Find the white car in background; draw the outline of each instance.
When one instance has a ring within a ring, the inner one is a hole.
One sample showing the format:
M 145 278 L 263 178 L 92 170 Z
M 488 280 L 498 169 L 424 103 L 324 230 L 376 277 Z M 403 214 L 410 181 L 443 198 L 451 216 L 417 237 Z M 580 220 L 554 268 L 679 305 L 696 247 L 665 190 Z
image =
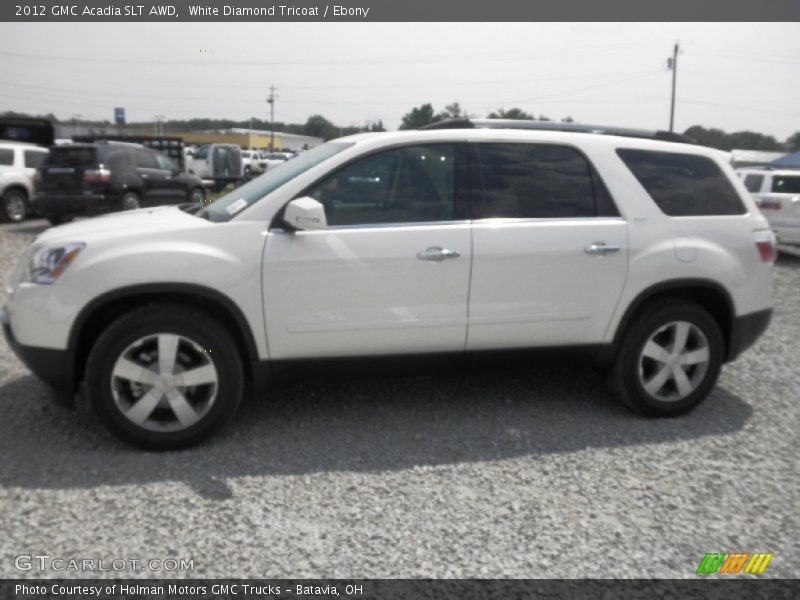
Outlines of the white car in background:
M 746 188 L 754 197 L 756 204 L 765 216 L 776 235 L 780 244 L 788 246 L 800 246 L 800 170 L 786 169 L 782 170 L 752 169 L 745 168 L 737 170 Z
M 18 142 L 0 141 L 0 222 L 22 222 L 31 212 L 30 202 L 33 197 L 34 190 L 33 181 L 37 168 L 43 163 L 48 154 L 48 149 L 32 144 Z
M 261 161 L 264 166 L 265 164 L 265 170 L 281 165 L 295 155 L 293 153 L 285 152 L 261 152 Z
M 265 171 L 266 167 L 260 156 L 260 152 L 257 150 L 242 150 L 241 153 L 244 180 L 247 180 Z

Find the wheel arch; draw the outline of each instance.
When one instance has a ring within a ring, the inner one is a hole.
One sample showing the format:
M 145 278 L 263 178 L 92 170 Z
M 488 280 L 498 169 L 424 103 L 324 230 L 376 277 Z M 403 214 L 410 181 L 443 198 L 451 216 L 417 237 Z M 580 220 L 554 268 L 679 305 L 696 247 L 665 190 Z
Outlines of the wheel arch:
M 247 377 L 258 385 L 263 385 L 263 375 L 255 365 L 259 360 L 258 351 L 253 334 L 242 311 L 233 300 L 221 292 L 204 286 L 192 284 L 170 284 L 146 284 L 130 286 L 110 291 L 94 299 L 82 309 L 71 327 L 68 339 L 68 349 L 74 353 L 74 379 L 77 384 L 82 380 L 89 352 L 102 331 L 114 320 L 126 311 L 150 304 L 166 303 L 187 305 L 204 311 L 219 320 L 230 332 L 242 358 L 243 369 Z
M 31 194 L 25 185 L 21 182 L 14 182 L 4 186 L 1 196 L 5 197 L 5 194 L 11 191 L 18 191 L 24 195 L 26 203 L 30 201 Z
M 721 285 L 715 281 L 703 279 L 675 279 L 656 284 L 642 291 L 630 304 L 619 322 L 614 333 L 613 342 L 619 344 L 623 335 L 635 317 L 643 311 L 648 304 L 660 299 L 677 298 L 694 302 L 705 308 L 718 324 L 722 332 L 725 343 L 724 362 L 731 360 L 732 336 L 734 320 L 736 316 L 735 307 L 731 294 Z

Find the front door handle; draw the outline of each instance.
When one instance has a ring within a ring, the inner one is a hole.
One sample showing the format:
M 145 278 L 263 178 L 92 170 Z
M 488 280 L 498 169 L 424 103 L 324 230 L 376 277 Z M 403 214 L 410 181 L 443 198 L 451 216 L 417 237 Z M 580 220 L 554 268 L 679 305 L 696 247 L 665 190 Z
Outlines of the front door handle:
M 457 258 L 460 256 L 460 252 L 456 250 L 451 250 L 436 246 L 432 247 L 429 247 L 423 251 L 417 252 L 417 258 L 421 260 L 440 262 L 446 259 Z
M 595 242 L 583 248 L 586 254 L 603 256 L 603 255 L 620 251 L 620 246 L 607 244 L 604 242 Z

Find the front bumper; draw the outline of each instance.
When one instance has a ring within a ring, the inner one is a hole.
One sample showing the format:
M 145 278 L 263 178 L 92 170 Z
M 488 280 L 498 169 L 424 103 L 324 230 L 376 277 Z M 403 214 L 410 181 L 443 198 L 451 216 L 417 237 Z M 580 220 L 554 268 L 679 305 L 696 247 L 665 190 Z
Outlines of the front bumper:
M 741 353 L 754 344 L 757 339 L 765 332 L 771 320 L 773 309 L 768 309 L 735 317 L 733 321 L 731 331 L 726 362 L 735 360 Z
M 26 346 L 19 343 L 13 333 L 7 308 L 3 307 L 0 314 L 4 336 L 8 344 L 20 360 L 40 379 L 57 390 L 74 394 L 77 390 L 77 383 L 75 375 L 75 355 L 73 351 Z

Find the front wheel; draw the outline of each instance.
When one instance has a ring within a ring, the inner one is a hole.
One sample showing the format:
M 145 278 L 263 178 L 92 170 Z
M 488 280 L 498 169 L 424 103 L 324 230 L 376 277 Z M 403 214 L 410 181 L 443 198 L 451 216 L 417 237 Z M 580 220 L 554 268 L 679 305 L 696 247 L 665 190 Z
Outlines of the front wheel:
M 615 364 L 610 373 L 611 382 L 622 402 L 635 411 L 652 416 L 671 416 L 685 413 L 697 406 L 706 398 L 715 385 L 723 362 L 725 343 L 719 325 L 705 309 L 695 303 L 678 300 L 663 300 L 654 303 L 637 316 L 636 321 L 625 333 Z
M 205 191 L 201 188 L 197 187 L 192 190 L 190 194 L 190 201 L 193 203 L 203 203 L 205 199 Z
M 2 198 L 2 206 L 0 212 L 0 221 L 17 223 L 25 220 L 29 212 L 27 200 L 25 193 L 16 189 L 6 191 Z
M 185 447 L 198 443 L 211 436 L 233 417 L 240 403 L 243 389 L 243 374 L 240 353 L 227 330 L 207 314 L 179 306 L 156 306 L 142 307 L 120 318 L 107 328 L 94 345 L 88 358 L 85 375 L 87 392 L 91 405 L 100 419 L 110 430 L 129 443 L 146 448 L 159 450 Z

